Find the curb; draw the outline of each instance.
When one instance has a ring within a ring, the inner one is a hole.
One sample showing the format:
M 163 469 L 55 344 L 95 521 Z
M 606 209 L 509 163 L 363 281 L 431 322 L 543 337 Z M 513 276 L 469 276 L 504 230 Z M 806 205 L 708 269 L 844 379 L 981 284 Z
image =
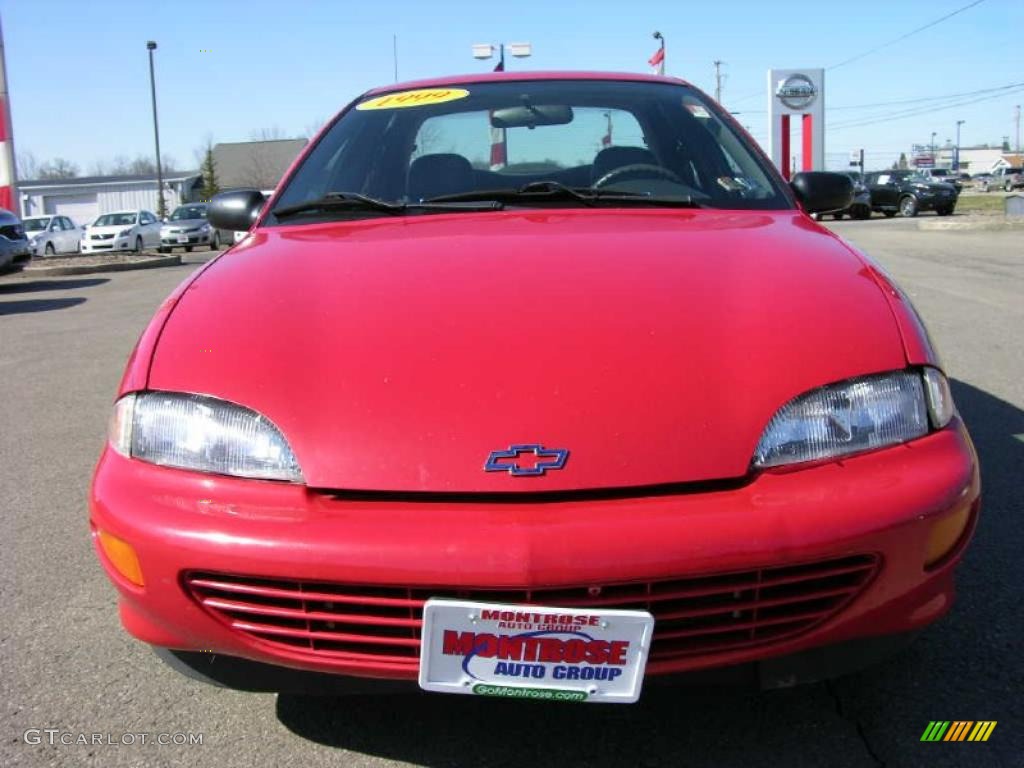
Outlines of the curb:
M 945 221 L 919 220 L 916 227 L 920 230 L 943 231 L 1010 231 L 1024 229 L 1024 219 L 1008 219 L 1002 216 L 992 216 L 966 221 Z
M 151 258 L 142 261 L 93 265 L 41 267 L 26 267 L 20 272 L 24 276 L 61 276 L 108 272 L 116 272 L 181 265 L 183 257 L 179 254 Z

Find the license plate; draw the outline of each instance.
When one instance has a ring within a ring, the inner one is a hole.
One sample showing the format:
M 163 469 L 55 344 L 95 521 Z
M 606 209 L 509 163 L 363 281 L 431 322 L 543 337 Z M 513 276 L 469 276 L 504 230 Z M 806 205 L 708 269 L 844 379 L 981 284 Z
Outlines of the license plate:
M 176 239 L 178 243 L 183 243 L 187 244 L 189 242 L 189 238 L 186 236 L 180 236 Z
M 630 610 L 579 609 L 465 601 L 431 598 L 424 605 L 419 678 L 420 687 L 429 691 L 526 699 L 612 703 L 633 703 L 639 698 L 655 620 L 649 612 Z

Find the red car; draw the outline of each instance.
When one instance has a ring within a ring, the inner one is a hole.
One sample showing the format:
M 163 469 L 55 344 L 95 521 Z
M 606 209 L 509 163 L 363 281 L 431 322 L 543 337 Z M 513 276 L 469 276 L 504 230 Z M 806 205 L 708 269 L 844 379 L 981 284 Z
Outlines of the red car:
M 953 573 L 976 524 L 979 506 L 978 461 L 929 337 L 907 298 L 870 259 L 811 220 L 808 214 L 846 208 L 853 192 L 846 176 L 805 172 L 788 185 L 734 120 L 702 92 L 680 80 L 629 74 L 515 72 L 394 85 L 365 94 L 335 117 L 301 155 L 268 201 L 256 190 L 223 193 L 209 207 L 213 226 L 253 232 L 188 278 L 161 306 L 130 356 L 90 494 L 91 527 L 99 558 L 117 589 L 124 628 L 186 672 L 222 684 L 257 690 L 419 685 L 433 691 L 563 700 L 634 702 L 645 680 L 710 670 L 768 687 L 835 675 L 881 657 L 951 609 Z

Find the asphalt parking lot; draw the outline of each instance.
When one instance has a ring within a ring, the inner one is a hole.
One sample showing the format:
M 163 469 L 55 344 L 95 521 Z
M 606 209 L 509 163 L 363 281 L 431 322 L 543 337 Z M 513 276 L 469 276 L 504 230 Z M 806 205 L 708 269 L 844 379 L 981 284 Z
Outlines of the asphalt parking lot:
M 1020 492 L 1024 460 L 1024 232 L 918 231 L 913 220 L 829 221 L 829 227 L 876 257 L 911 294 L 944 358 L 958 405 L 971 430 L 982 461 L 985 505 L 975 541 L 959 571 L 960 600 L 952 613 L 897 658 L 879 667 L 829 683 L 757 694 L 652 688 L 636 707 L 586 707 L 423 695 L 319 699 L 238 693 L 206 687 L 177 676 L 119 628 L 114 597 L 89 544 L 85 498 L 90 473 L 103 441 L 108 410 L 124 361 L 154 308 L 195 266 L 43 280 L 16 275 L 0 276 L 0 378 L 6 395 L 0 402 L 0 482 L 4 535 L 0 583 L 4 621 L 0 627 L 0 695 L 3 723 L 0 763 L 10 766 L 335 765 L 511 766 L 515 765 L 658 766 L 1020 766 L 1024 748 L 1024 614 L 1020 607 L 1024 570 L 1024 507 Z M 73 745 L 25 743 L 26 729 L 108 734 L 202 733 L 202 745 L 113 744 Z M 929 720 L 998 720 L 989 743 L 920 743 Z

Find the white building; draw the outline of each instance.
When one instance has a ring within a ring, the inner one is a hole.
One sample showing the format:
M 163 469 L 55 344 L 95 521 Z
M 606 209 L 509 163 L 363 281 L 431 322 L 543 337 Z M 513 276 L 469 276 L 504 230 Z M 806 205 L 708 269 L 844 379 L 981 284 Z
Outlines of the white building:
M 90 223 L 100 214 L 123 210 L 145 209 L 156 213 L 158 208 L 156 175 L 130 176 L 82 177 L 78 178 L 18 181 L 18 189 L 22 217 L 44 215 L 65 215 L 79 225 Z M 175 172 L 164 176 L 164 198 L 168 214 L 180 203 L 198 199 L 202 181 L 198 172 Z

